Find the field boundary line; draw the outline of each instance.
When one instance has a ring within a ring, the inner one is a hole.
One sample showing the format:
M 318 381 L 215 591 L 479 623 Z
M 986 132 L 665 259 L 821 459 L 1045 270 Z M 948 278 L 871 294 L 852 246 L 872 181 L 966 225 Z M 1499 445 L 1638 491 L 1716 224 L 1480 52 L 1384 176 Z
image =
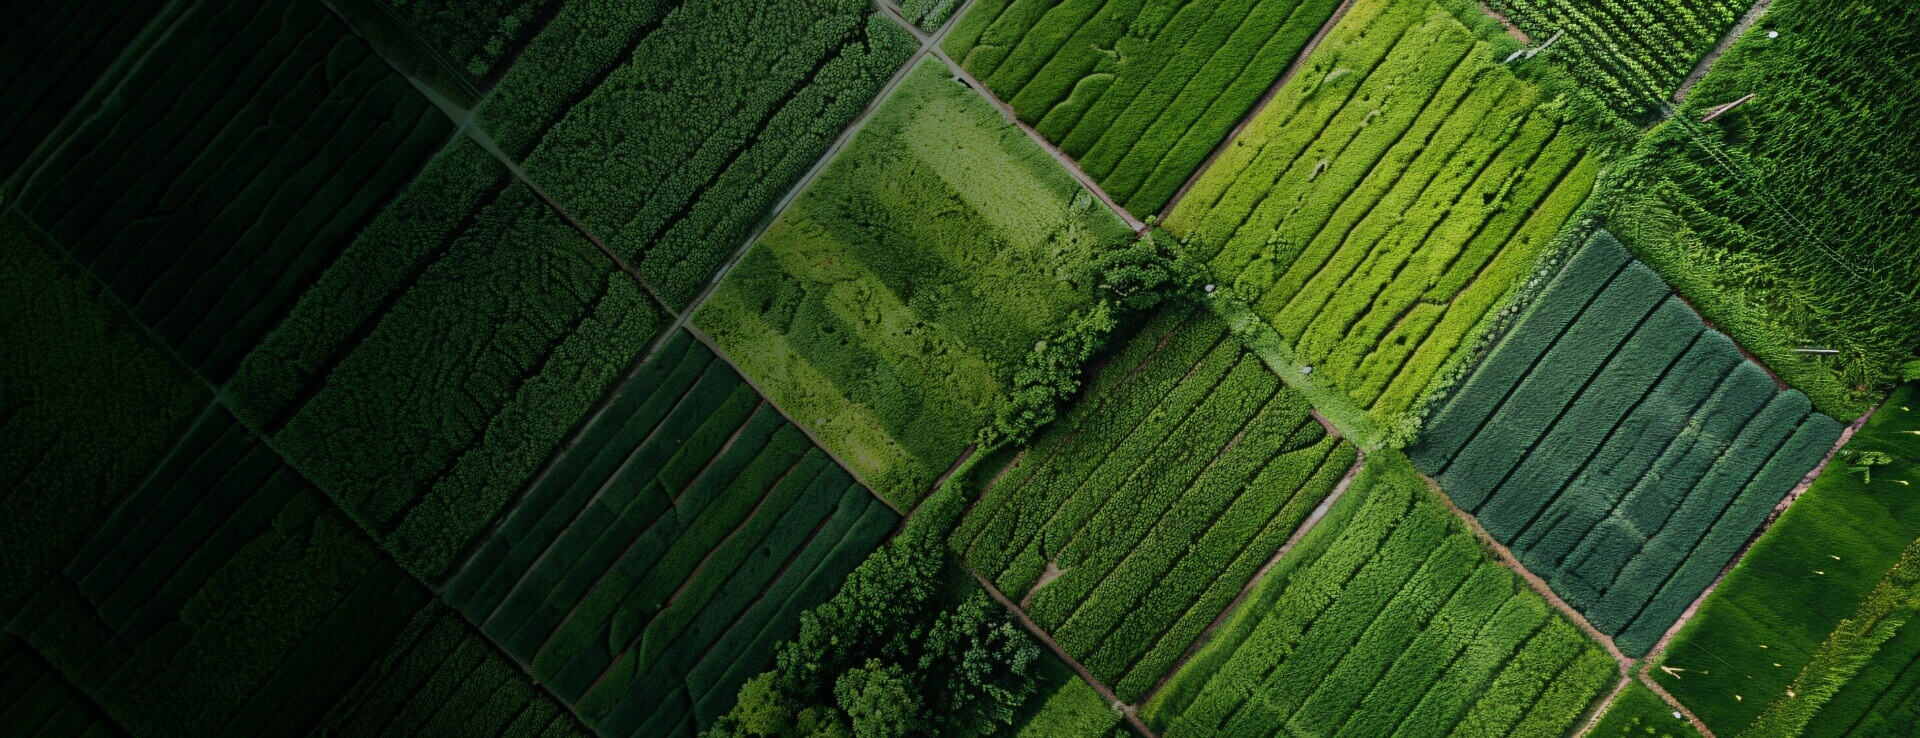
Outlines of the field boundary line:
M 1098 693 L 1111 706 L 1115 708 L 1134 729 L 1147 738 L 1160 738 L 1138 715 L 1137 706 L 1120 700 L 1111 688 L 1096 679 L 1084 665 L 1065 651 L 1052 637 L 1031 620 L 1026 613 L 1009 599 L 996 587 L 972 568 L 962 562 L 960 566 L 996 601 L 1009 610 L 1029 633 L 1040 641 Z
M 1671 102 L 1676 104 L 1683 103 L 1690 92 L 1706 76 L 1717 61 L 1743 36 L 1755 25 L 1768 9 L 1773 0 L 1757 0 L 1748 10 L 1729 30 L 1712 49 L 1699 59 L 1670 97 Z M 1677 109 L 1668 107 L 1667 111 L 1670 116 Z
M 1670 708 L 1679 713 L 1692 724 L 1694 728 L 1702 734 L 1703 738 L 1716 738 L 1715 734 L 1707 727 L 1701 719 L 1670 693 L 1648 676 L 1647 672 L 1651 667 L 1650 661 L 1642 665 L 1637 675 L 1637 679 L 1662 699 Z
M 1595 628 L 1584 615 L 1558 596 L 1545 581 L 1525 567 L 1508 548 L 1485 530 L 1474 516 L 1458 507 L 1437 482 L 1424 473 L 1419 473 L 1431 494 L 1445 505 L 1447 509 L 1469 529 L 1482 545 L 1493 553 L 1497 561 L 1516 573 L 1538 594 L 1585 634 L 1604 647 L 1617 664 L 1621 675 L 1628 675 L 1636 660 L 1626 656 L 1617 646 L 1612 638 Z
M 1364 464 L 1365 452 L 1356 446 L 1356 459 L 1330 493 L 1309 514 L 1282 545 L 1243 586 L 1241 591 L 1197 637 L 1194 641 L 1142 697 L 1142 702 L 1150 701 L 1193 658 L 1230 615 L 1234 613 L 1280 561 L 1288 553 L 1325 518 L 1334 504 L 1344 496 Z
M 1610 708 L 1633 680 L 1631 674 L 1623 674 L 1609 693 L 1594 706 L 1590 708 L 1591 712 L 1580 729 L 1573 734 L 1574 738 L 1586 738 L 1598 725 Z
M 1268 107 L 1282 89 L 1306 63 L 1318 46 L 1354 4 L 1356 0 L 1343 0 L 1330 17 L 1300 51 L 1292 62 L 1276 80 L 1248 110 L 1230 131 L 1227 136 L 1211 150 L 1191 175 L 1157 213 L 1157 219 L 1163 221 L 1168 218 L 1176 206 L 1217 160 L 1242 134 L 1252 121 Z

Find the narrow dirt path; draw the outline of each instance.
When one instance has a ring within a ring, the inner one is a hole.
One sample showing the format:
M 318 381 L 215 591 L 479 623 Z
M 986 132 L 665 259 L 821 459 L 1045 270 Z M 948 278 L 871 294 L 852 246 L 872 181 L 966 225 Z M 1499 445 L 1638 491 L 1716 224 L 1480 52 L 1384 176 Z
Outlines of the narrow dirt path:
M 1631 675 L 1622 675 L 1612 690 L 1592 708 L 1592 712 L 1587 717 L 1579 731 L 1574 734 L 1575 738 L 1584 738 L 1589 735 L 1627 686 L 1632 680 Z
M 1094 677 L 1078 660 L 1074 658 L 1055 642 L 1049 634 L 1034 623 L 1025 612 L 989 581 L 969 567 L 965 567 L 967 572 L 986 590 L 991 597 L 1009 610 L 1029 633 L 1042 643 L 1072 669 L 1104 699 L 1122 713 L 1125 718 L 1134 729 L 1147 738 L 1160 738 L 1138 715 L 1136 706 L 1124 702 L 1107 686 Z
M 1682 103 L 1690 92 L 1708 73 L 1721 56 L 1764 15 L 1772 0 L 1758 0 L 1721 39 L 1717 45 L 1699 60 L 1672 95 L 1672 102 L 1676 104 Z
M 1676 712 L 1680 713 L 1687 720 L 1701 733 L 1704 738 L 1716 738 L 1715 734 L 1709 729 L 1701 719 L 1661 686 L 1647 675 L 1647 667 L 1643 667 L 1638 676 L 1640 682 L 1654 692 Z
M 1484 13 L 1500 22 L 1508 34 L 1524 44 L 1532 44 L 1530 37 L 1504 14 L 1494 8 L 1485 0 L 1479 0 L 1478 5 Z

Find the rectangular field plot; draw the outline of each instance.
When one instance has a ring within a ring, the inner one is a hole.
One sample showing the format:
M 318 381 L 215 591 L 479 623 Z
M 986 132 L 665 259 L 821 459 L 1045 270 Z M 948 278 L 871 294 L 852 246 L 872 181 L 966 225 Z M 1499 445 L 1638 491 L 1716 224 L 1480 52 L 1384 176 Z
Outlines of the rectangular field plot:
M 328 501 L 229 414 L 209 411 L 112 515 L 57 579 L 35 598 L 13 628 L 135 735 L 295 734 L 342 722 L 350 709 L 392 724 L 400 735 L 584 735 L 570 718 L 547 734 L 560 709 L 490 645 L 395 564 Z M 444 620 L 464 656 L 416 663 L 401 657 L 423 617 Z
M 8 735 L 36 738 L 113 738 L 127 734 L 102 709 L 69 683 L 29 646 L 11 634 L 0 632 L 0 724 Z
M 565 3 L 502 79 L 478 114 L 478 123 L 529 176 L 587 229 L 634 266 L 672 308 L 683 308 L 701 291 L 724 260 L 734 254 L 915 50 L 913 38 L 868 0 L 800 0 L 768 3 L 725 0 L 686 0 L 679 2 Z
M 1459 506 L 1475 514 L 1488 531 L 1630 655 L 1644 654 L 1725 566 L 1789 490 L 1824 457 L 1842 430 L 1838 422 L 1814 411 L 1803 393 L 1780 389 L 1761 367 L 1745 360 L 1733 343 L 1709 327 L 1655 275 L 1602 230 L 1579 249 L 1483 362 L 1470 373 L 1430 421 L 1411 457 Z
M 1339 5 L 1338 0 L 1236 0 L 1202 3 L 1173 0 L 1123 0 L 1107 3 L 1066 0 L 977 0 L 946 41 L 944 49 L 1049 140 L 1057 143 L 1124 208 L 1143 216 L 1158 212 L 1280 77 Z
M 1356 459 L 1353 446 L 1327 434 L 1300 397 L 1229 336 L 1222 321 L 1203 310 L 1173 310 L 1159 316 L 1106 367 L 1080 403 L 1029 448 L 1019 462 L 983 494 L 951 539 L 968 564 L 1024 606 L 1034 621 L 1126 700 L 1136 700 L 1164 675 L 1347 472 Z
M 1576 125 L 1563 118 L 1563 106 L 1500 66 L 1494 45 L 1480 39 L 1437 2 L 1357 1 L 1307 61 L 1176 206 L 1166 224 L 1212 260 L 1215 274 L 1293 345 L 1297 359 L 1384 421 L 1408 410 L 1477 326 L 1530 271 L 1539 252 L 1590 191 L 1597 168 Z
M 899 518 L 822 453 L 710 350 L 681 330 L 661 347 L 452 580 L 442 595 L 604 735 L 692 735 L 730 708 L 741 683 L 770 664 L 774 645 L 797 632 L 799 613 L 831 596 L 842 578 L 885 538 Z
M 1639 116 L 1656 112 L 1692 69 L 1753 4 L 1752 0 L 1488 0 L 1488 6 L 1498 11 L 1529 36 L 1535 46 L 1560 33 L 1561 37 L 1541 56 L 1567 69 L 1583 86 L 1624 116 Z
M 8 101 L 8 109 L 0 115 L 0 182 L 12 176 L 112 64 L 168 3 L 164 0 L 16 0 L 9 4 L 5 27 L 0 31 L 0 98 Z
M 80 115 L 82 123 L 46 146 L 50 154 L 25 173 L 21 194 L 10 202 L 39 224 L 210 383 L 224 384 L 244 355 L 283 319 L 300 295 L 451 136 L 454 124 L 349 30 L 324 4 L 310 0 L 198 0 L 182 10 L 173 31 L 143 53 L 140 63 Z
M 1896 566 L 1914 567 L 1906 551 L 1920 535 L 1920 497 L 1911 493 L 1920 475 L 1920 413 L 1915 412 L 1916 392 L 1910 385 L 1892 395 L 1808 489 L 1752 547 L 1662 653 L 1663 664 L 1679 670 L 1681 679 L 1657 670 L 1654 677 L 1720 735 L 1738 734 L 1775 703 L 1786 702 L 1787 691 L 1812 692 L 1796 682 L 1836 631 L 1881 595 L 1874 592 Z M 1866 712 L 1887 713 L 1892 704 L 1915 699 L 1902 691 L 1879 696 L 1886 688 L 1874 686 L 1876 675 L 1891 679 L 1920 653 L 1920 640 L 1896 636 L 1818 712 L 1808 735 L 1840 735 Z M 1885 454 L 1888 463 L 1867 466 L 1868 453 Z M 1907 621 L 1912 623 L 1912 608 L 1905 608 Z
M 1142 716 L 1169 738 L 1196 736 L 1297 735 L 1364 738 L 1380 736 L 1561 736 L 1618 677 L 1617 667 L 1607 653 L 1492 557 L 1395 451 L 1370 452 L 1364 468 L 1330 514 L 1287 554 L 1202 648 L 1143 709 Z
M 280 328 L 248 356 L 226 391 L 229 406 L 347 512 L 417 574 L 434 581 L 450 569 L 456 556 L 517 496 L 575 423 L 606 394 L 665 323 L 663 313 L 630 277 L 567 225 L 476 144 L 463 138 L 447 149 L 356 238 L 299 301 Z
M 960 457 L 1004 400 L 1003 389 L 1035 345 L 1092 302 L 1088 288 L 1073 283 L 1074 264 L 1133 236 L 1117 215 L 1103 207 L 1021 130 L 1004 120 L 993 106 L 930 59 L 916 68 L 850 143 L 756 243 L 696 315 L 695 321 L 777 402 L 863 480 L 899 506 L 908 508 Z

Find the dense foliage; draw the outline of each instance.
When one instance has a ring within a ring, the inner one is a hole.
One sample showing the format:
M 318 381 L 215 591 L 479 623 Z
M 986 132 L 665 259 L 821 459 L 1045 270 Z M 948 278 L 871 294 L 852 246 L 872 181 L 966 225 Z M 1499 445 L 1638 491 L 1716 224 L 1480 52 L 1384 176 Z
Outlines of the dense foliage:
M 945 43 L 946 50 L 1047 139 L 1058 144 L 1124 208 L 1143 216 L 1159 212 L 1276 82 L 1339 5 L 1338 0 L 1237 0 L 1203 3 L 1163 0 L 1099 3 L 1052 0 L 977 0 Z
M 1568 105 L 1498 65 L 1495 45 L 1480 38 L 1440 3 L 1358 0 L 1292 78 L 1174 208 L 1166 225 L 1191 243 L 1233 294 L 1271 324 L 1317 381 L 1336 387 L 1386 425 L 1398 424 L 1478 329 L 1529 276 L 1537 258 L 1586 197 L 1598 169 L 1579 124 L 1567 118 Z
M 917 66 L 847 146 L 729 273 L 693 320 L 781 407 L 878 492 L 903 507 L 912 505 L 991 423 L 1035 346 L 1085 317 L 1097 300 L 1094 285 L 1076 283 L 1088 258 L 1134 238 L 1127 226 L 1089 194 L 1030 138 L 934 59 Z M 1038 385 L 1050 385 L 1056 375 L 1046 368 L 1072 365 L 1072 357 L 1043 357 Z M 1054 344 L 1078 354 L 1083 341 Z
M 1587 89 L 1597 95 L 1622 116 L 1646 119 L 1657 113 L 1703 55 L 1713 48 L 1752 4 L 1751 0 L 1489 0 L 1489 6 L 1500 12 L 1539 45 L 1559 34 L 1559 38 L 1538 58 L 1562 66 Z
M 1208 642 L 1143 709 L 1143 715 L 1167 737 L 1230 735 L 1415 736 L 1482 735 L 1561 737 L 1619 675 L 1610 657 L 1488 553 L 1396 451 L 1370 452 L 1364 468 L 1332 512 L 1287 555 Z
M 557 4 L 559 0 L 381 0 L 399 16 L 432 41 L 448 62 L 475 79 L 486 80 L 496 76 Z

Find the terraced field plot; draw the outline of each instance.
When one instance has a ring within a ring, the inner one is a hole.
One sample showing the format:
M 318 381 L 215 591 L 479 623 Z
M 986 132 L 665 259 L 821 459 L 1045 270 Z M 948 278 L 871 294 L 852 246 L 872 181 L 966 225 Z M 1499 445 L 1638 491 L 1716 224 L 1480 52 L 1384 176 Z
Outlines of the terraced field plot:
M 565 3 L 493 90 L 477 117 L 479 126 L 569 213 L 635 268 L 670 307 L 681 309 L 706 287 L 717 268 L 738 250 L 915 49 L 912 37 L 866 0 L 808 0 L 773 3 L 688 0 L 683 2 Z
M 1730 340 L 1710 329 L 1648 269 L 1601 230 L 1574 256 L 1512 329 L 1439 410 L 1411 457 L 1520 559 L 1629 654 L 1644 654 L 1752 536 L 1778 502 L 1826 455 L 1842 430 L 1835 420 L 1813 411 L 1803 393 L 1780 389 L 1762 368 L 1744 359 Z
M 254 2 L 199 0 L 180 10 L 175 29 L 142 53 L 141 62 L 81 112 L 78 125 L 42 146 L 49 153 L 21 175 L 21 190 L 8 202 L 39 224 L 210 383 L 225 383 L 247 352 L 282 320 L 297 299 L 455 130 L 451 122 L 365 45 L 323 4 L 309 0 Z
M 1297 73 L 1175 207 L 1166 224 L 1212 261 L 1215 274 L 1292 345 L 1299 361 L 1383 421 L 1408 411 L 1480 324 L 1531 271 L 1536 258 L 1591 189 L 1598 162 L 1586 155 L 1579 125 L 1563 118 L 1564 108 L 1498 64 L 1500 45 L 1479 38 L 1438 3 L 1358 0 Z
M 429 684 L 407 683 L 387 653 L 431 611 L 447 612 L 420 583 L 409 577 L 253 434 L 224 412 L 206 413 L 69 564 L 64 575 L 39 593 L 12 627 L 133 734 L 302 732 L 342 713 L 341 700 L 383 701 L 398 734 L 579 735 L 578 725 L 558 718 L 550 701 L 466 625 L 455 621 L 450 637 L 463 641 L 458 660 L 409 667 Z
M 1331 513 L 1288 554 L 1204 647 L 1143 709 L 1143 716 L 1165 736 L 1316 735 L 1329 736 L 1562 735 L 1618 677 L 1611 657 L 1496 560 L 1394 451 L 1371 452 L 1362 471 Z
M 1919 478 L 1920 414 L 1915 412 L 1915 391 L 1910 385 L 1891 396 L 1805 493 L 1760 538 L 1677 635 L 1661 657 L 1663 664 L 1680 670 L 1682 679 L 1656 672 L 1662 686 L 1684 702 L 1717 734 L 1738 734 L 1792 690 L 1810 664 L 1832 660 L 1818 656 L 1847 620 L 1864 623 L 1859 614 L 1877 594 L 1876 589 L 1908 556 L 1907 549 L 1920 535 L 1920 506 L 1909 491 Z M 1866 712 L 1883 712 L 1904 698 L 1898 690 L 1881 699 L 1877 690 L 1888 683 L 1920 649 L 1903 624 L 1893 640 L 1864 649 L 1864 655 L 1879 654 L 1858 675 L 1844 674 L 1834 684 L 1846 684 L 1826 709 L 1819 709 L 1809 734 L 1840 735 Z M 1903 607 L 1898 616 L 1910 622 L 1915 608 Z M 1866 454 L 1884 454 L 1885 464 L 1868 464 L 1877 458 Z
M 800 611 L 829 598 L 841 579 L 884 539 L 899 518 L 817 449 L 708 348 L 682 330 L 660 347 L 584 434 L 544 475 L 447 587 L 443 595 L 604 735 L 691 735 L 725 711 L 743 682 L 770 663 L 775 644 L 794 635 Z
M 1302 400 L 1227 334 L 1223 322 L 1203 311 L 1173 310 L 1158 317 L 1108 364 L 1080 404 L 1025 452 L 1023 459 L 983 494 L 951 539 L 969 565 L 1023 605 L 1034 621 L 1126 699 L 1135 699 L 1156 684 L 1355 463 L 1355 448 L 1326 433 Z
M 861 479 L 901 508 L 911 506 L 966 450 L 1001 402 L 1014 370 L 1035 345 L 1092 303 L 1089 286 L 1073 284 L 1074 265 L 1132 235 L 1116 214 L 1106 210 L 1021 131 L 1003 119 L 988 101 L 954 80 L 943 65 L 930 59 L 919 65 L 826 169 L 755 244 L 694 318 L 776 403 L 804 424 Z
M 1488 4 L 1540 44 L 1560 34 L 1541 58 L 1562 65 L 1589 90 L 1622 115 L 1643 116 L 1657 112 L 1705 53 L 1714 47 L 1753 3 L 1745 0 L 1488 0 Z
M 1155 0 L 1106 3 L 1022 0 L 977 0 L 946 41 L 945 50 L 1050 141 L 1056 142 L 1124 208 L 1142 216 L 1158 213 L 1279 78 L 1334 12 L 1339 0 L 1237 0 L 1214 3 Z

